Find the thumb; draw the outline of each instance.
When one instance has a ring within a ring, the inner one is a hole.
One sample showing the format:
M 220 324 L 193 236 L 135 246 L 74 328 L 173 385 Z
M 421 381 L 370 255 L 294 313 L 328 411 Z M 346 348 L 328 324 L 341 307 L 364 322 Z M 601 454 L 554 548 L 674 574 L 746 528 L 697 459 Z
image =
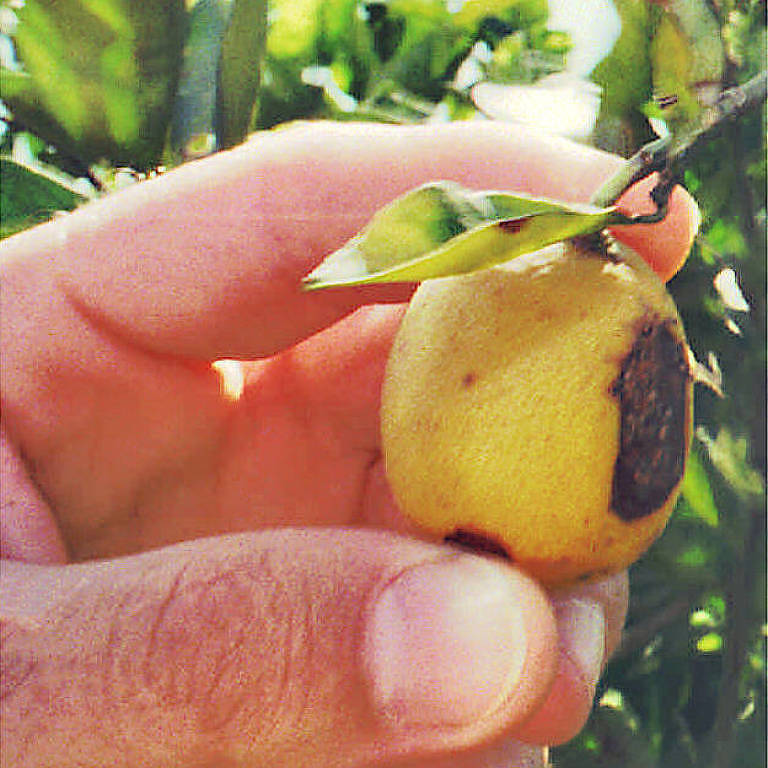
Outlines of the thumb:
M 539 706 L 553 680 L 557 656 L 557 636 L 552 608 L 539 586 L 505 563 L 375 531 L 286 529 L 197 541 L 113 561 L 54 567 L 5 562 L 2 573 L 3 667 L 2 764 L 25 766 L 316 765 L 354 765 L 431 755 L 483 742 L 523 721 Z

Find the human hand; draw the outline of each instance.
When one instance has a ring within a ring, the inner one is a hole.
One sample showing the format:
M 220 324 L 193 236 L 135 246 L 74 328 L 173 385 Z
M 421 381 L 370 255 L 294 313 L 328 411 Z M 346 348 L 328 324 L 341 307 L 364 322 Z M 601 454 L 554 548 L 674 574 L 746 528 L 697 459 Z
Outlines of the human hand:
M 494 124 L 471 123 L 436 128 L 311 125 L 260 135 L 242 147 L 177 170 L 6 241 L 2 249 L 2 558 L 3 681 L 2 756 L 12 765 L 408 765 L 426 765 L 429 757 L 454 766 L 539 765 L 541 752 L 514 742 L 554 743 L 573 735 L 584 723 L 604 656 L 617 642 L 626 604 L 625 577 L 551 596 L 510 565 L 412 539 L 387 489 L 379 450 L 378 399 L 384 363 L 411 288 L 402 286 L 343 289 L 309 295 L 300 292 L 299 279 L 361 227 L 378 207 L 421 182 L 446 177 L 477 188 L 505 188 L 582 201 L 616 168 L 617 158 Z M 691 242 L 693 204 L 680 192 L 663 224 L 631 231 L 634 247 L 647 257 L 676 260 Z M 243 392 L 228 395 L 212 360 L 242 358 Z

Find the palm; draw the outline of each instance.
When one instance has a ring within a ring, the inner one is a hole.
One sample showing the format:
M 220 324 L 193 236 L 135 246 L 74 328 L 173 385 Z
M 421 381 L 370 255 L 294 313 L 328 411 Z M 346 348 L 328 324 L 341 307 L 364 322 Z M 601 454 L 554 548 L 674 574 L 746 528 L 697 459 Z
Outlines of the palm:
M 223 393 L 220 377 L 207 363 L 190 363 L 144 351 L 103 333 L 90 353 L 94 362 L 85 378 L 78 370 L 58 370 L 59 406 L 51 415 L 55 428 L 31 459 L 46 496 L 53 505 L 72 554 L 79 559 L 136 551 L 178 540 L 264 526 L 357 523 L 385 513 L 389 504 L 378 451 L 378 393 L 386 352 L 401 311 L 395 306 L 363 309 L 332 328 L 272 358 L 243 365 L 244 389 L 236 400 Z

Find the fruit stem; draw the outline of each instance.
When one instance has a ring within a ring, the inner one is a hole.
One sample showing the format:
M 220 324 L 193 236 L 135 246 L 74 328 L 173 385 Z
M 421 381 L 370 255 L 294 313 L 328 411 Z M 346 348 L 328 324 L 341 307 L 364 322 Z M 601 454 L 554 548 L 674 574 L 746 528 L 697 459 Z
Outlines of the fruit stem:
M 658 210 L 648 215 L 625 217 L 624 224 L 653 223 L 661 220 L 666 216 L 669 197 L 674 186 L 682 181 L 684 170 L 692 154 L 716 135 L 725 123 L 734 121 L 766 100 L 768 73 L 763 71 L 742 85 L 724 90 L 711 108 L 703 110 L 699 123 L 695 130 L 681 137 L 665 136 L 649 142 L 625 162 L 621 169 L 597 190 L 590 202 L 597 207 L 604 208 L 612 206 L 627 189 L 640 180 L 655 172 L 659 172 L 659 180 L 650 195 Z

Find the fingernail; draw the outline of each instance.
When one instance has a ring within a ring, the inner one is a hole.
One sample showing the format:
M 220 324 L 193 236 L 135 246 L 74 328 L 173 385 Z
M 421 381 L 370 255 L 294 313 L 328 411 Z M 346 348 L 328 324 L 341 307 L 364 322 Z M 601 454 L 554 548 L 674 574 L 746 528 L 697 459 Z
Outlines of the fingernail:
M 515 574 L 486 559 L 465 555 L 459 555 L 406 570 L 384 589 L 372 607 L 366 630 L 365 661 L 370 677 L 375 708 L 387 719 L 400 725 L 459 726 L 471 723 L 498 708 L 516 687 L 526 658 L 527 643 L 520 591 L 523 587 Z
M 556 606 L 557 625 L 563 650 L 577 667 L 586 685 L 592 687 L 596 686 L 602 670 L 605 652 L 605 621 L 602 607 L 596 602 L 577 599 L 570 599 Z

